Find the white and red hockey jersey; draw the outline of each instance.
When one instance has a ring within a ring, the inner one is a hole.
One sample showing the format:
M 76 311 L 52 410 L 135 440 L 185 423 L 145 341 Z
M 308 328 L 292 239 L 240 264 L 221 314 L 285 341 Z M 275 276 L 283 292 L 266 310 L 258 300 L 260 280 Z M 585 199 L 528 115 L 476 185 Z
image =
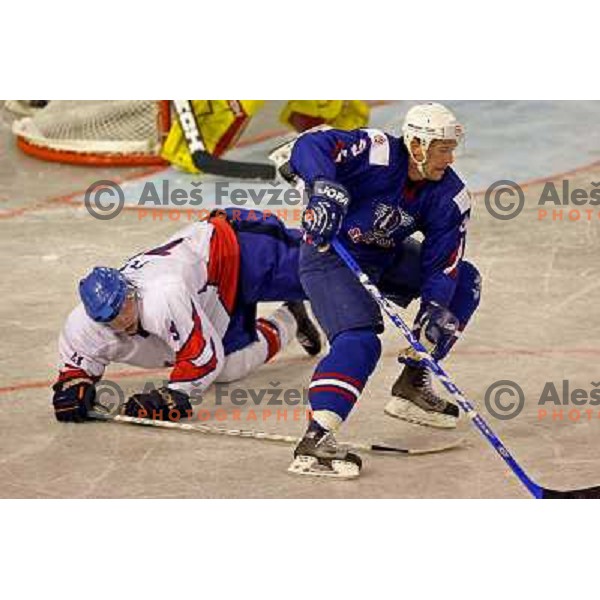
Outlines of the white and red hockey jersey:
M 221 380 L 229 381 L 241 377 L 267 360 L 272 354 L 273 341 L 259 330 L 259 341 L 225 358 L 222 340 L 227 329 L 236 298 L 240 263 L 239 248 L 234 232 L 224 220 L 214 219 L 209 222 L 194 223 L 174 235 L 164 244 L 130 258 L 121 269 L 123 274 L 137 288 L 141 330 L 135 336 L 117 333 L 107 326 L 93 321 L 80 303 L 69 315 L 59 339 L 59 382 L 82 377 L 100 379 L 108 363 L 117 362 L 148 368 L 170 366 L 169 387 L 189 394 L 193 389 L 202 392 L 221 375 Z M 293 319 L 279 309 L 274 316 L 281 345 L 285 345 L 295 331 Z

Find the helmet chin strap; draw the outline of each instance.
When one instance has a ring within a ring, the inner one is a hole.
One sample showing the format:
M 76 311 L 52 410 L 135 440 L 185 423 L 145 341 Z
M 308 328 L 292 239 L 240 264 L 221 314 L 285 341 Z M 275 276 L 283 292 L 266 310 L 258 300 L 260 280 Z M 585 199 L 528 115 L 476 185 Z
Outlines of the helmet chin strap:
M 425 166 L 427 163 L 427 152 L 429 144 L 426 145 L 424 141 L 419 141 L 423 154 L 424 158 L 419 161 L 414 155 L 409 144 L 409 153 L 416 165 L 417 169 L 423 178 L 428 179 L 428 177 L 425 171 Z

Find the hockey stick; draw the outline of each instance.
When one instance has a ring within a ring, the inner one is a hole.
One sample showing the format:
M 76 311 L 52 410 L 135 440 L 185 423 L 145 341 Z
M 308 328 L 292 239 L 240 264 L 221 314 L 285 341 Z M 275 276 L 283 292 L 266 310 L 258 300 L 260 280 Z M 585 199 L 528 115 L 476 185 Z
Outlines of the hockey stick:
M 242 162 L 226 160 L 213 156 L 207 151 L 201 135 L 199 126 L 190 101 L 186 100 L 172 100 L 173 104 L 194 164 L 201 171 L 213 175 L 231 178 L 248 179 L 257 179 L 269 181 L 276 180 L 276 168 L 272 165 L 265 163 Z
M 428 353 L 424 347 L 414 336 L 411 330 L 402 319 L 392 303 L 386 298 L 361 269 L 355 260 L 336 238 L 331 245 L 344 262 L 356 276 L 362 285 L 366 289 L 395 325 L 403 332 L 404 336 L 418 356 L 433 372 L 482 434 L 506 463 L 521 482 L 536 499 L 563 498 L 600 498 L 600 486 L 591 487 L 565 491 L 552 490 L 538 485 L 524 471 L 483 418 L 476 410 L 471 402 L 467 400 L 445 371 Z
M 251 430 L 237 429 L 230 429 L 202 424 L 195 424 L 157 420 L 119 415 L 111 415 L 107 413 L 95 411 L 90 411 L 87 417 L 97 420 L 178 430 L 225 436 L 248 438 L 290 444 L 297 444 L 300 439 L 292 436 Z M 394 454 L 413 455 L 421 455 L 442 452 L 456 448 L 462 443 L 462 439 L 449 444 L 436 447 L 420 449 L 412 448 L 402 448 L 379 443 L 359 442 L 349 442 L 342 445 L 354 450 Z

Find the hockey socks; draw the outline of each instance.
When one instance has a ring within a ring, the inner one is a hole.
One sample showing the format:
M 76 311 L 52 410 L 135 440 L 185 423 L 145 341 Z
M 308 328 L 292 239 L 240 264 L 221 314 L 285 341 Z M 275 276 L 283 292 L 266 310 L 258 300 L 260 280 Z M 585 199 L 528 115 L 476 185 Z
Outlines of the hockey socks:
M 309 388 L 309 398 L 315 421 L 325 429 L 333 431 L 346 419 L 360 395 L 369 377 L 377 365 L 381 352 L 381 341 L 371 329 L 357 329 L 342 332 L 332 340 L 329 354 L 320 361 L 313 375 Z

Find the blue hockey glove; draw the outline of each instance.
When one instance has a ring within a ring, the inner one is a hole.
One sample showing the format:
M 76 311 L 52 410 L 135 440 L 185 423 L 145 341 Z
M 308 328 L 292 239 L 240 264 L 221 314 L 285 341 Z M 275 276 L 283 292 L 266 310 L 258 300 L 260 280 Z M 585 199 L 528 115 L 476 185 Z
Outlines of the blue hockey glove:
M 339 184 L 324 180 L 316 180 L 313 185 L 312 192 L 309 202 L 302 216 L 302 226 L 305 232 L 306 241 L 318 247 L 327 245 L 335 236 L 339 232 L 342 221 L 348 209 L 350 198 L 345 188 Z
M 456 340 L 459 334 L 459 320 L 454 314 L 436 302 L 422 303 L 422 304 L 415 320 L 414 329 L 415 335 L 435 360 L 440 360 L 444 358 Z

